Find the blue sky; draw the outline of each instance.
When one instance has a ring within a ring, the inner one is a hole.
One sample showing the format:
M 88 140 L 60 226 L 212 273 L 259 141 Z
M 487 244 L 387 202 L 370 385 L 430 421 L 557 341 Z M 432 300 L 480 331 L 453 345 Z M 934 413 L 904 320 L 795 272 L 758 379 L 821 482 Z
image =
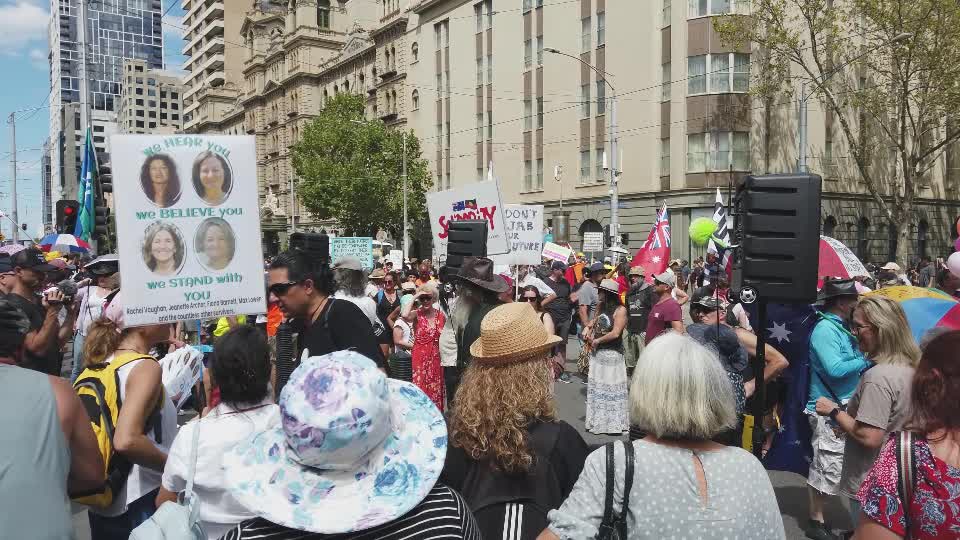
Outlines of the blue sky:
M 50 87 L 48 61 L 48 33 L 49 3 L 41 0 L 0 0 L 0 71 L 5 79 L 0 86 L 0 210 L 8 214 L 11 208 L 10 190 L 11 170 L 10 157 L 11 143 L 8 117 L 11 112 L 46 105 Z M 38 111 L 17 114 L 18 181 L 19 217 L 21 222 L 26 222 L 31 235 L 36 234 L 42 218 L 41 210 L 40 167 L 41 147 L 49 131 L 49 110 L 45 108 Z M 182 26 L 181 17 L 183 13 L 177 0 L 164 0 L 163 7 L 166 12 L 172 1 L 176 3 L 164 20 L 164 56 L 169 69 L 178 70 L 184 59 L 180 53 L 183 44 L 180 30 L 174 26 Z M 11 229 L 10 220 L 3 219 L 0 229 L 8 237 Z

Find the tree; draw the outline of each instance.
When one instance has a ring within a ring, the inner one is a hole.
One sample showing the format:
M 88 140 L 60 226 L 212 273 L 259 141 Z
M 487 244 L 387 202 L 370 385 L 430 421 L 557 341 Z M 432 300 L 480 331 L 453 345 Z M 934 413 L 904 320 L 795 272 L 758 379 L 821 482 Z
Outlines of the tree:
M 351 94 L 340 94 L 327 102 L 326 106 L 315 119 L 304 128 L 302 139 L 293 146 L 293 166 L 299 180 L 297 191 L 306 209 L 322 219 L 335 218 L 350 234 L 372 236 L 381 228 L 391 231 L 396 238 L 402 236 L 403 228 L 402 166 L 404 141 L 406 137 L 408 201 L 409 222 L 414 223 L 423 218 L 425 210 L 425 191 L 433 185 L 426 160 L 421 157 L 420 142 L 414 134 L 390 129 L 380 120 L 364 121 L 364 97 Z
M 910 222 L 926 178 L 950 144 L 960 139 L 960 64 L 955 57 L 960 48 L 960 9 L 956 0 L 754 0 L 751 15 L 729 15 L 716 20 L 715 27 L 724 42 L 737 46 L 752 42 L 765 68 L 755 75 L 754 93 L 765 99 L 791 92 L 791 80 L 804 85 L 837 121 L 858 173 L 872 199 L 897 233 L 897 261 L 908 263 Z

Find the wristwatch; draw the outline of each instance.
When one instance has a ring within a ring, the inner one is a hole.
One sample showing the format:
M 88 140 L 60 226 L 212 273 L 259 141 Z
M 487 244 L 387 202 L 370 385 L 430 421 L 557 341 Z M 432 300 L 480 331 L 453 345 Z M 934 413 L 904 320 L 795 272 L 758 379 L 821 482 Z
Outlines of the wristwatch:
M 841 411 L 840 407 L 835 407 L 828 415 L 831 420 L 836 421 L 838 415 Z

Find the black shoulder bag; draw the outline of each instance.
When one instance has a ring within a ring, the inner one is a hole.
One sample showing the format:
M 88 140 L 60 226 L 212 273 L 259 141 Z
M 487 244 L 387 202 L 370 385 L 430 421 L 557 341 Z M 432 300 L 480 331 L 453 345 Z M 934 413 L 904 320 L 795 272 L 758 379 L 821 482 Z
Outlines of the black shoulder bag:
M 606 448 L 606 489 L 604 507 L 604 515 L 595 540 L 624 540 L 628 539 L 627 516 L 634 472 L 634 449 L 632 443 L 625 441 L 620 441 L 624 447 L 626 463 L 624 493 L 621 510 L 618 514 L 613 511 L 614 499 L 615 473 L 615 455 L 614 448 L 615 442 L 607 443 Z

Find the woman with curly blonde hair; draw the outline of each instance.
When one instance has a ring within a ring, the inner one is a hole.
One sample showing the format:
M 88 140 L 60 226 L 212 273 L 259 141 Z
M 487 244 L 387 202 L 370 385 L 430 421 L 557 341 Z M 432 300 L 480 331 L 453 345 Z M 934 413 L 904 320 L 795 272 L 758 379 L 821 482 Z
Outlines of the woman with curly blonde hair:
M 589 449 L 577 431 L 567 423 L 558 421 L 552 391 L 552 373 L 547 355 L 559 339 L 547 332 L 532 306 L 527 303 L 510 303 L 494 308 L 482 319 L 480 336 L 469 349 L 473 360 L 465 372 L 453 402 L 449 419 L 449 445 L 442 480 L 464 496 L 478 523 L 484 538 L 534 539 L 547 524 L 547 512 L 560 506 L 572 489 L 581 471 Z

